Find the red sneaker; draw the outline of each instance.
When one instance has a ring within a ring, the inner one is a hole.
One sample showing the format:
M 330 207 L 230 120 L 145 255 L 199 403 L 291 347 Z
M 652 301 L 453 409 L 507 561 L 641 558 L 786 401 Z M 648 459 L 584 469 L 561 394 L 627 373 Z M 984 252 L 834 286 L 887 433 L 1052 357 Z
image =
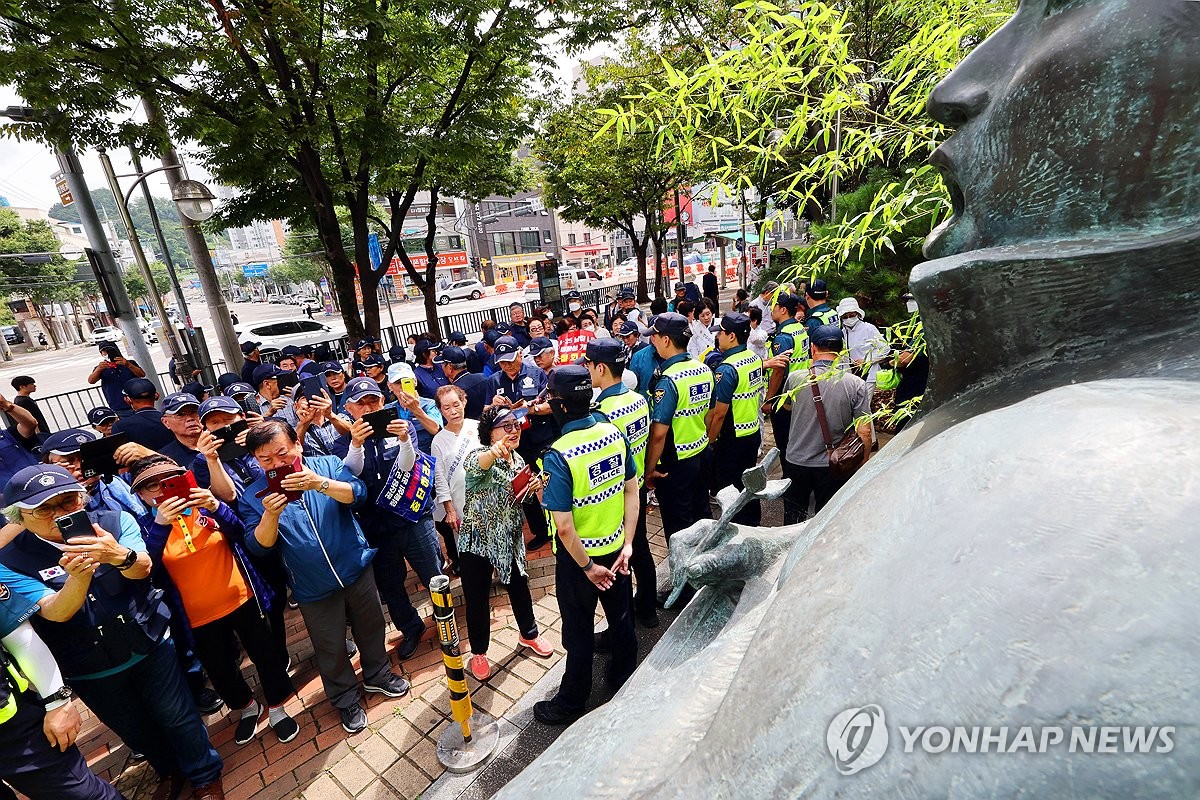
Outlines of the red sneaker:
M 523 647 L 530 649 L 536 655 L 543 658 L 549 658 L 554 652 L 554 648 L 540 635 L 533 639 L 527 639 L 523 637 L 519 637 L 518 644 Z
M 469 668 L 472 674 L 478 681 L 482 682 L 491 677 L 492 671 L 489 661 L 485 655 L 473 655 L 469 663 Z

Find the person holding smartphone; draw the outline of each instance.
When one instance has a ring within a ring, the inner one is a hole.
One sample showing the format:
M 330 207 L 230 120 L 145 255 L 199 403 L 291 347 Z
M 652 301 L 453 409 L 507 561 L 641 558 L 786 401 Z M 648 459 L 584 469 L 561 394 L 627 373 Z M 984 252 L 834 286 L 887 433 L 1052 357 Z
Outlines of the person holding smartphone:
M 40 465 L 22 469 L 4 487 L 5 517 L 22 528 L 0 552 L 0 581 L 12 591 L 40 601 L 43 612 L 32 623 L 58 662 L 67 683 L 93 713 L 135 751 L 143 753 L 175 798 L 189 779 L 196 798 L 223 798 L 220 780 L 223 764 L 211 742 L 179 667 L 168 629 L 169 614 L 160 594 L 148 579 L 152 563 L 136 519 L 126 512 L 86 513 L 84 488 L 62 466 Z M 81 555 L 94 564 L 89 591 L 76 593 L 71 603 L 47 612 L 46 601 L 61 599 L 71 572 L 63 559 Z
M 109 342 L 105 342 L 98 345 L 102 358 L 89 375 L 87 380 L 89 384 L 99 383 L 108 405 L 122 418 L 133 414 L 134 410 L 125 403 L 123 389 L 126 383 L 135 378 L 146 378 L 146 372 L 136 361 L 124 358 L 116 344 Z
M 361 506 L 367 499 L 366 486 L 335 456 L 304 458 L 297 432 L 283 420 L 265 420 L 251 429 L 245 444 L 264 470 L 264 476 L 248 486 L 238 501 L 239 513 L 251 534 L 246 537 L 248 552 L 261 556 L 278 549 L 288 571 L 289 583 L 309 633 L 327 699 L 338 709 L 344 731 L 357 734 L 367 725 L 356 675 L 346 648 L 345 632 L 348 620 L 361 656 L 364 690 L 398 698 L 409 692 L 409 681 L 392 672 L 385 648 L 385 623 L 373 571 L 369 567 L 375 555 L 352 512 L 352 506 Z M 290 501 L 289 494 L 300 497 Z
M 371 547 L 378 549 L 374 562 L 375 579 L 393 622 L 405 637 L 396 650 L 398 659 L 405 660 L 413 655 L 427 629 L 426 624 L 413 605 L 405 587 L 408 563 L 426 587 L 433 577 L 442 573 L 441 553 L 431 512 L 413 522 L 375 503 L 393 469 L 411 470 L 416 460 L 415 422 L 397 418 L 388 423 L 385 436 L 378 434 L 369 421 L 370 415 L 384 411 L 384 398 L 371 378 L 354 378 L 346 388 L 346 408 L 355 421 L 348 432 L 335 442 L 335 454 L 340 455 L 349 470 L 364 482 L 368 501 L 355 509 Z M 408 365 L 392 365 L 406 369 Z
M 186 497 L 168 488 L 169 481 L 185 476 L 186 470 L 164 456 L 150 456 L 135 461 L 130 468 L 133 489 L 154 514 L 144 537 L 161 583 L 177 591 L 194 643 L 196 654 L 221 698 L 238 716 L 234 739 L 239 746 L 253 740 L 264 712 L 242 675 L 240 653 L 231 645 L 235 634 L 258 672 L 270 726 L 282 743 L 293 740 L 299 732 L 298 724 L 284 711 L 283 704 L 295 691 L 287 671 L 286 657 L 274 646 L 269 617 L 271 608 L 284 602 L 284 597 L 275 594 L 244 551 L 245 527 L 235 512 L 205 488 L 191 488 Z

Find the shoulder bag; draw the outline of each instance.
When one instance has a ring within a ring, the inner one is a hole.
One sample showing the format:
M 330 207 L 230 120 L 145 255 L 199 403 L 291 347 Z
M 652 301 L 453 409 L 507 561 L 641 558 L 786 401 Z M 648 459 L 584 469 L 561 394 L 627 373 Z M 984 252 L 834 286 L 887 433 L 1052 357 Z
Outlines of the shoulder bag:
M 834 445 L 828 423 L 819 386 L 815 373 L 810 370 L 811 388 L 820 429 L 825 443 L 830 468 L 834 477 L 841 482 L 848 480 L 865 462 L 867 454 L 863 443 L 856 430 L 852 430 Z

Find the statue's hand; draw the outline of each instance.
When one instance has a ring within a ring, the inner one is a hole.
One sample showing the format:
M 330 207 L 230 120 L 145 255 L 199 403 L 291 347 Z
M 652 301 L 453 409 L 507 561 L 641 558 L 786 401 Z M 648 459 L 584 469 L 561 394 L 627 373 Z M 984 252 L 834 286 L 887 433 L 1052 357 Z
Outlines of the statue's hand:
M 726 542 L 705 553 L 699 554 L 687 562 L 685 573 L 687 581 L 696 587 L 708 585 L 740 588 L 748 579 L 762 575 L 782 556 L 788 551 L 804 529 L 802 525 L 776 529 L 751 528 L 740 530 Z

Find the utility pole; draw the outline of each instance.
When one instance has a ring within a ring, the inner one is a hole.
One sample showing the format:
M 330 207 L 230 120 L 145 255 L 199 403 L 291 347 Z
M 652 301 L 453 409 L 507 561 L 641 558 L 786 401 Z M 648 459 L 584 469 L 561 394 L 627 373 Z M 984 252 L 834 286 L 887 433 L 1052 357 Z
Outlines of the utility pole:
M 147 204 L 147 209 L 159 246 L 161 255 L 174 291 L 179 311 L 186 328 L 190 331 L 193 327 L 191 316 L 167 245 L 153 197 L 147 182 L 142 181 L 141 186 L 144 198 Z M 130 151 L 132 165 L 135 172 L 141 174 L 143 170 L 140 156 L 135 147 L 131 146 Z
M 181 212 L 180 218 L 186 242 L 199 275 L 206 304 L 209 308 L 212 328 L 216 335 L 227 370 L 237 373 L 243 364 L 243 357 L 227 304 L 221 290 L 208 246 L 198 223 Z M 148 123 L 162 130 L 164 143 L 161 158 L 164 167 L 172 167 L 165 170 L 166 178 L 174 194 L 177 185 L 183 181 L 185 176 L 181 175 L 183 164 L 169 139 L 156 101 L 149 97 L 142 97 Z

